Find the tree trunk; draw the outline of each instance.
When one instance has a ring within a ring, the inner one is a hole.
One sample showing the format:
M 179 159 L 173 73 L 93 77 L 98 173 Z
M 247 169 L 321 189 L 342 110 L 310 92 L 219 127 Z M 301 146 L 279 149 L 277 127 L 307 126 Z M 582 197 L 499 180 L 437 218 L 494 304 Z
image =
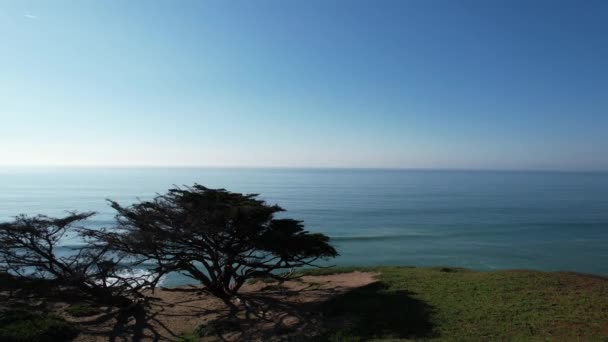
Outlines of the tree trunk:
M 229 316 L 232 318 L 236 317 L 237 312 L 238 314 L 239 309 L 238 305 L 237 305 L 231 300 L 235 297 L 231 296 L 233 295 L 227 294 L 222 291 L 222 293 L 211 293 L 222 300 L 226 305 L 229 309 Z

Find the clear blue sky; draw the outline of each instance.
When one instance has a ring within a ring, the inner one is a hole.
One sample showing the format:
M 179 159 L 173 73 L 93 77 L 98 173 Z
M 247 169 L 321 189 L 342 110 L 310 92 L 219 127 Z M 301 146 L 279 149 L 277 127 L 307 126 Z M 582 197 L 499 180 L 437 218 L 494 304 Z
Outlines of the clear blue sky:
M 608 1 L 437 1 L 271 0 L 249 1 L 46 1 L 4 0 L 0 2 L 0 165 L 165 165 L 515 169 L 608 170 Z

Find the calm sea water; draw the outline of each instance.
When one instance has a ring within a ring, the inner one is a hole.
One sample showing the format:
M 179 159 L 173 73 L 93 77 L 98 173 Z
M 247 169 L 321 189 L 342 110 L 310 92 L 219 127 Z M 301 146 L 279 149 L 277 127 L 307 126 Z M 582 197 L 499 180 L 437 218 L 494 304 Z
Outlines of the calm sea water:
M 482 270 L 513 269 L 564 270 L 608 275 L 608 173 L 600 173 L 445 171 L 273 169 L 153 169 L 62 169 L 9 169 L 0 169 L 0 221 L 8 220 L 19 213 L 61 215 L 67 210 L 98 211 L 90 224 L 96 226 L 111 226 L 114 213 L 104 200 L 108 198 L 127 205 L 139 199 L 148 199 L 174 185 L 199 183 L 209 187 L 221 187 L 235 192 L 259 193 L 263 199 L 287 208 L 286 216 L 304 220 L 309 230 L 328 234 L 342 255 L 332 262 L 338 265 L 450 265 Z M 179 277 L 173 277 L 166 282 L 173 285 L 184 281 Z

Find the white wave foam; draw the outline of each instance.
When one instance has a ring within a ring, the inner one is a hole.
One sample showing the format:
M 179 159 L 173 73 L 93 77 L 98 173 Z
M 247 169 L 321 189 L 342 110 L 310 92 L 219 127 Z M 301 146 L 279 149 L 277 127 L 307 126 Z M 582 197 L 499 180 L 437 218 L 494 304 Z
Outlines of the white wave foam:
M 155 276 L 153 272 L 145 269 L 125 269 L 117 273 L 119 277 L 109 277 L 105 279 L 107 285 L 112 286 L 116 285 L 125 280 L 120 277 L 133 279 L 131 282 L 132 286 L 139 286 L 144 284 L 153 280 Z M 161 287 L 165 280 L 166 276 L 162 276 L 159 280 L 156 287 Z M 99 283 L 103 282 L 100 279 L 98 282 Z

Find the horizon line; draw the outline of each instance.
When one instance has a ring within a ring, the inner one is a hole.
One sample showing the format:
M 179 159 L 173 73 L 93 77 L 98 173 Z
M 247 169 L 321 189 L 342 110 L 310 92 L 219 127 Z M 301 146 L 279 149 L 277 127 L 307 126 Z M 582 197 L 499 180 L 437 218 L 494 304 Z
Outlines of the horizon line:
M 351 166 L 278 166 L 244 165 L 239 166 L 229 165 L 164 165 L 160 164 L 142 165 L 102 164 L 83 164 L 61 165 L 27 164 L 8 164 L 4 165 L 0 164 L 0 170 L 4 168 L 19 169 L 42 169 L 46 168 L 63 169 L 67 169 L 71 168 L 76 169 L 236 169 L 297 170 L 359 170 L 363 171 L 367 170 L 371 171 L 375 170 L 382 171 L 438 171 L 501 172 L 543 172 L 566 173 L 608 173 L 608 169 L 574 169 L 510 168 L 461 168 L 439 167 L 377 167 L 373 166 L 369 167 Z

